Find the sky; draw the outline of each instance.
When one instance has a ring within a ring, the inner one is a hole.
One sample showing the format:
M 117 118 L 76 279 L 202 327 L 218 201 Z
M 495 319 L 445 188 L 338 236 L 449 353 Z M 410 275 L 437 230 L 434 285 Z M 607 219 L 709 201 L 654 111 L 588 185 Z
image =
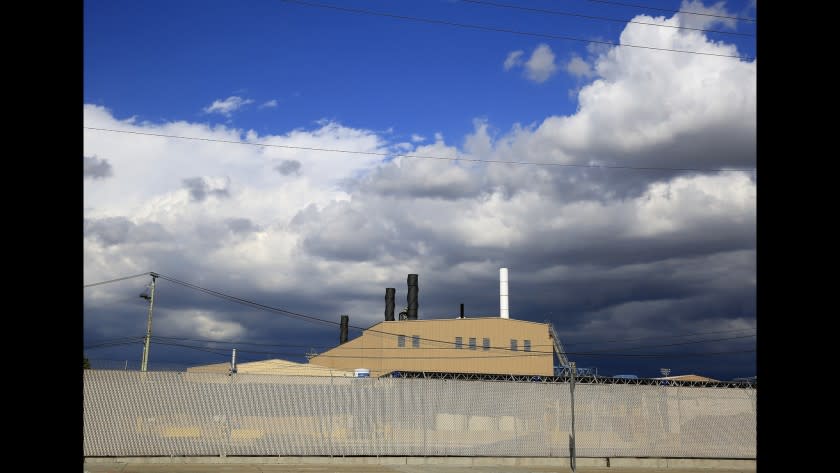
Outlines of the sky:
M 470 1 L 439 0 L 199 1 L 142 2 L 87 0 L 84 4 L 83 196 L 85 285 L 151 272 L 162 275 L 156 282 L 150 368 L 226 361 L 235 346 L 239 362 L 276 357 L 304 362 L 307 350 L 322 351 L 338 343 L 340 314 L 350 315 L 351 336 L 384 319 L 384 288 L 395 287 L 398 310 L 405 305 L 407 274 L 419 274 L 419 318 L 456 317 L 463 302 L 467 317 L 499 314 L 499 268 L 509 268 L 511 318 L 553 323 L 573 361 L 602 373 L 658 377 L 661 368 L 725 379 L 755 375 L 756 281 L 756 2 L 651 1 L 620 2 L 586 0 Z M 139 366 L 148 313 L 148 275 L 84 288 L 83 311 L 85 355 L 97 365 Z M 175 282 L 171 279 L 267 306 L 330 321 L 323 323 L 231 302 Z

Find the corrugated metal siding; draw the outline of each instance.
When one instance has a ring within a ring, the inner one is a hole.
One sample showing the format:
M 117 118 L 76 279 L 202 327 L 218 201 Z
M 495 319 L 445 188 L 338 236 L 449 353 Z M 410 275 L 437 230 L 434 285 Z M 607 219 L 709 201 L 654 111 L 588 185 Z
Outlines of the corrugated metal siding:
M 505 382 L 380 378 L 372 379 L 266 375 L 84 370 L 84 456 L 241 455 L 330 455 L 568 456 L 571 430 L 571 400 L 569 383 Z M 586 457 L 756 458 L 756 390 L 632 385 L 583 385 L 575 386 L 575 432 L 577 456 Z

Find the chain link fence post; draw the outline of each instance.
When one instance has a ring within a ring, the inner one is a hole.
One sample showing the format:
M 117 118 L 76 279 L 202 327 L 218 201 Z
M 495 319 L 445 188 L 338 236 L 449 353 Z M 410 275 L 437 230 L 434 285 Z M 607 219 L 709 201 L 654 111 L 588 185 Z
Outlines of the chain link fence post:
M 575 424 L 575 413 L 574 390 L 575 386 L 576 362 L 570 362 L 570 387 L 571 409 L 571 424 L 570 447 L 570 463 L 572 472 L 576 472 Z

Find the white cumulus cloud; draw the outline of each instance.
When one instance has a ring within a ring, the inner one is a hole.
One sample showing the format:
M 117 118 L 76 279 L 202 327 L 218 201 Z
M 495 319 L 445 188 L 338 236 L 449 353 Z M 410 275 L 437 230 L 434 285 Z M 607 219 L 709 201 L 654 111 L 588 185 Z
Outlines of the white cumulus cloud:
M 737 24 L 736 19 L 723 17 L 733 17 L 735 14 L 726 10 L 725 5 L 725 1 L 720 1 L 711 5 L 707 6 L 700 0 L 682 0 L 678 15 L 681 25 L 689 28 L 706 29 L 713 25 L 718 24 L 722 25 L 731 29 L 735 29 Z
M 525 53 L 521 50 L 517 50 L 509 53 L 506 58 L 503 65 L 504 69 L 507 71 L 522 64 L 521 56 Z
M 594 72 L 590 64 L 575 54 L 565 67 L 567 72 L 575 77 L 584 78 L 589 78 L 594 76 Z
M 550 47 L 545 44 L 539 44 L 532 53 L 528 61 L 524 65 L 527 79 L 540 83 L 544 82 L 556 72 L 557 66 L 555 63 L 555 56 Z
M 514 68 L 523 67 L 525 77 L 530 80 L 539 83 L 545 82 L 557 71 L 558 67 L 555 62 L 555 55 L 548 44 L 539 44 L 532 52 L 527 61 L 523 60 L 524 51 L 520 50 L 514 51 L 509 53 L 504 63 L 504 69 L 508 71 Z
M 246 105 L 250 104 L 254 102 L 252 99 L 244 99 L 238 96 L 231 96 L 223 100 L 220 99 L 216 100 L 210 105 L 203 109 L 205 113 L 217 113 L 229 117 L 235 111 Z

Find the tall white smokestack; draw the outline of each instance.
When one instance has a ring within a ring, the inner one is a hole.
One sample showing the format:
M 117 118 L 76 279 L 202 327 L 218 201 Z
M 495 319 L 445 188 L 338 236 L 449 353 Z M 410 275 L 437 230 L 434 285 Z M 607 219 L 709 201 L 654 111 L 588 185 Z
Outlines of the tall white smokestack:
M 500 317 L 505 319 L 509 318 L 508 284 L 508 268 L 500 268 L 499 272 L 500 282 Z

